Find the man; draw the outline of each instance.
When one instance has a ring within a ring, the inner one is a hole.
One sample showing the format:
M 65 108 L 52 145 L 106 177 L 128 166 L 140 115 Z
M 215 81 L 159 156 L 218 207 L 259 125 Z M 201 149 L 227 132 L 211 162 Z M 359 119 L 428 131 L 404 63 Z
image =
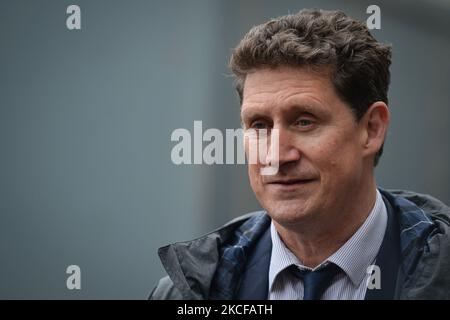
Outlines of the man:
M 304 10 L 296 14 L 284 16 L 252 28 L 233 52 L 230 65 L 236 77 L 241 104 L 241 117 L 245 129 L 278 131 L 279 143 L 278 172 L 274 175 L 261 175 L 262 163 L 249 164 L 249 175 L 252 188 L 265 211 L 254 213 L 235 219 L 222 228 L 196 240 L 169 245 L 160 249 L 158 253 L 169 276 L 162 279 L 152 293 L 151 299 L 444 299 L 450 298 L 450 208 L 432 197 L 411 192 L 377 189 L 373 170 L 381 155 L 390 117 L 387 95 L 390 76 L 391 48 L 374 40 L 365 25 L 340 12 L 330 11 Z

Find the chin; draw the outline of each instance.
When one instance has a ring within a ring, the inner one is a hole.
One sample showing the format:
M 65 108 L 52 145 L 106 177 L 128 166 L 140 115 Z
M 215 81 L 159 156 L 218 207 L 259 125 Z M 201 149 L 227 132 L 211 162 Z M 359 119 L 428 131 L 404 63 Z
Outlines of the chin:
M 292 200 L 290 201 L 277 201 L 273 202 L 265 207 L 270 217 L 278 223 L 282 225 L 294 225 L 300 223 L 312 215 L 311 210 L 308 209 L 308 207 L 304 201 L 298 201 Z

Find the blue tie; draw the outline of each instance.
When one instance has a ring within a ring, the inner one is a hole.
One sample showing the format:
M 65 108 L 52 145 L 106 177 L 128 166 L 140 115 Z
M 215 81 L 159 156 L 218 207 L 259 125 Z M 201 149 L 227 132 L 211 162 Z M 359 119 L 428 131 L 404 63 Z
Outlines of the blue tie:
M 293 265 L 289 266 L 290 271 L 297 277 L 303 281 L 304 289 L 304 295 L 303 300 L 319 300 L 323 294 L 325 290 L 329 287 L 334 277 L 338 274 L 341 269 L 334 263 L 330 263 L 320 269 L 315 271 L 305 270 L 300 270 L 297 266 Z

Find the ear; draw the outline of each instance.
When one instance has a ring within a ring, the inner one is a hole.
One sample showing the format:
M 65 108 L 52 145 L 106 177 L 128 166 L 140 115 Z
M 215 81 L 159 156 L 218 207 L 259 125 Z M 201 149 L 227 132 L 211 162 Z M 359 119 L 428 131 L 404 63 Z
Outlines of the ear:
M 379 150 L 382 146 L 385 138 L 390 120 L 390 114 L 387 105 L 383 102 L 379 101 L 372 104 L 366 112 L 362 120 L 363 130 L 365 131 L 364 138 L 364 155 L 369 156 L 374 156 Z

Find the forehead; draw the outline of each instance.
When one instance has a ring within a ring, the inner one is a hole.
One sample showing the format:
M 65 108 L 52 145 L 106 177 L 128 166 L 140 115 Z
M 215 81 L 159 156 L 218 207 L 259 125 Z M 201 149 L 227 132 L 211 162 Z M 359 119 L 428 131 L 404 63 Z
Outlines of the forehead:
M 331 108 L 334 104 L 340 100 L 336 94 L 333 86 L 326 71 L 320 72 L 321 73 L 304 68 L 281 67 L 274 69 L 260 69 L 248 74 L 245 81 L 241 114 L 244 116 L 254 112 L 283 112 L 286 108 L 290 108 L 294 106 L 309 109 L 325 112 L 327 108 Z

